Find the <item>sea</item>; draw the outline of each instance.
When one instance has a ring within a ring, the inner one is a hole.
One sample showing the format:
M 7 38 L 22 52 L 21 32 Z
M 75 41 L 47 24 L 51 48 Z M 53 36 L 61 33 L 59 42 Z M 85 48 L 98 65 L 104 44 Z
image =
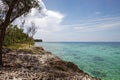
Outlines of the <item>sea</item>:
M 103 80 L 120 80 L 120 42 L 37 42 L 36 41 L 35 46 L 41 46 L 48 51 L 52 52 L 54 54 L 59 57 L 63 60 L 72 62 L 76 64 L 80 69 L 89 74 L 92 76 L 100 78 Z

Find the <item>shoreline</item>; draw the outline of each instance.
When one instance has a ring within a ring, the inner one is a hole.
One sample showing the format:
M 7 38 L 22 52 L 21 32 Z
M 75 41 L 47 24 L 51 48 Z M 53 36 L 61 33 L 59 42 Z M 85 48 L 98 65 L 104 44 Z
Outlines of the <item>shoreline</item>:
M 18 50 L 6 49 L 2 50 L 7 54 L 3 55 L 3 59 L 4 65 L 6 67 L 0 68 L 0 79 L 5 80 L 10 80 L 8 79 L 17 80 L 49 80 L 100 80 L 100 79 L 93 77 L 83 71 L 78 68 L 78 66 L 71 62 L 68 62 L 64 61 L 55 55 L 50 52 L 49 52 L 45 50 L 41 47 L 33 47 L 32 49 L 28 50 L 21 50 L 23 49 Z

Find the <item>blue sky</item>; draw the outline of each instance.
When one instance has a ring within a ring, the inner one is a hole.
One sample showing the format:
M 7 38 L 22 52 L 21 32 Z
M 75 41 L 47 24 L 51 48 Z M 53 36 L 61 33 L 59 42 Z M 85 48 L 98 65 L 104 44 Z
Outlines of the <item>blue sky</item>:
M 118 0 L 68 0 L 70 1 L 66 0 L 43 0 L 43 1 L 45 4 L 47 8 L 48 9 L 60 12 L 66 15 L 64 22 L 64 23 L 68 23 L 68 24 L 72 22 L 73 24 L 73 22 L 76 23 L 82 20 L 83 19 L 95 18 L 108 17 L 116 16 L 120 16 L 120 1 Z
M 64 15 L 64 17 L 61 23 L 60 24 L 67 28 L 60 31 L 56 32 L 56 34 L 50 35 L 53 37 L 49 40 L 52 41 L 120 41 L 120 0 L 43 0 L 44 3 L 47 9 L 50 10 L 58 12 Z M 52 40 L 53 39 L 55 40 Z
M 38 0 L 40 1 L 39 5 L 40 4 L 42 8 L 42 9 L 39 14 L 39 11 L 35 9 L 33 9 L 26 19 L 27 19 L 27 26 L 30 26 L 30 22 L 34 22 L 38 28 L 36 35 L 33 37 L 38 39 L 42 37 L 43 41 L 50 41 L 52 42 L 57 41 L 61 42 L 62 41 L 74 41 L 78 42 L 79 41 L 83 42 L 90 41 L 113 41 L 120 41 L 120 0 Z

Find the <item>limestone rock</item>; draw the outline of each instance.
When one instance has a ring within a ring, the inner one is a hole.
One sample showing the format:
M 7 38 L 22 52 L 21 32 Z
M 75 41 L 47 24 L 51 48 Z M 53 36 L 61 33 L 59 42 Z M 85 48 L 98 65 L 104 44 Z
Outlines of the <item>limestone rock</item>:
M 30 54 L 29 52 L 26 52 L 17 50 L 15 51 L 9 50 L 9 52 L 3 56 L 4 67 L 1 67 L 0 70 L 0 80 L 100 80 L 100 79 L 93 77 L 81 70 L 75 64 L 71 62 L 67 62 L 62 60 L 58 57 L 54 55 L 50 52 L 45 51 L 42 47 L 36 47 L 37 53 L 35 54 L 33 54 L 31 50 Z

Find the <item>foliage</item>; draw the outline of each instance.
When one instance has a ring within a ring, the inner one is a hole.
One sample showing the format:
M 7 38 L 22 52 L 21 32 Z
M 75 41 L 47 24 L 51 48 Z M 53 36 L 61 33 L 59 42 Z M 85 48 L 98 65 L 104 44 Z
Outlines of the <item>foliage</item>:
M 2 16 L 3 20 L 7 18 L 11 19 L 10 20 L 9 22 L 11 23 L 12 22 L 17 18 L 23 15 L 23 14 L 27 14 L 31 9 L 32 8 L 39 7 L 40 9 L 38 2 L 38 0 L 0 0 L 1 4 L 0 2 L 0 12 Z
M 37 28 L 35 25 L 35 23 L 31 22 L 31 26 L 29 28 L 28 26 L 27 33 L 30 37 L 33 37 L 35 35 Z
M 0 19 L 3 21 L 0 21 L 0 66 L 3 66 L 2 59 L 2 48 L 3 42 L 6 43 L 11 44 L 11 43 L 7 41 L 8 42 L 3 41 L 5 40 L 5 34 L 7 34 L 6 30 L 8 27 L 14 20 L 23 15 L 25 15 L 29 12 L 30 12 L 31 9 L 39 6 L 38 1 L 39 0 L 0 0 Z M 10 36 L 6 37 L 6 40 L 8 40 L 12 39 L 11 42 L 14 42 L 12 41 L 16 42 L 20 42 L 19 39 L 22 40 L 20 38 L 18 38 L 19 37 L 19 36 L 16 37 L 18 40 L 10 38 L 8 37 Z M 24 38 L 23 40 L 21 41 L 24 41 Z M 13 32 L 14 34 L 14 29 Z M 8 31 L 9 33 L 9 30 Z
M 23 29 L 18 28 L 17 25 L 13 26 L 14 25 L 10 25 L 7 29 L 6 34 L 3 45 L 6 46 L 8 46 L 20 44 L 30 44 L 28 43 L 34 44 L 34 42 L 33 38 L 31 38 L 27 35 L 29 34 L 24 33 L 23 30 Z

